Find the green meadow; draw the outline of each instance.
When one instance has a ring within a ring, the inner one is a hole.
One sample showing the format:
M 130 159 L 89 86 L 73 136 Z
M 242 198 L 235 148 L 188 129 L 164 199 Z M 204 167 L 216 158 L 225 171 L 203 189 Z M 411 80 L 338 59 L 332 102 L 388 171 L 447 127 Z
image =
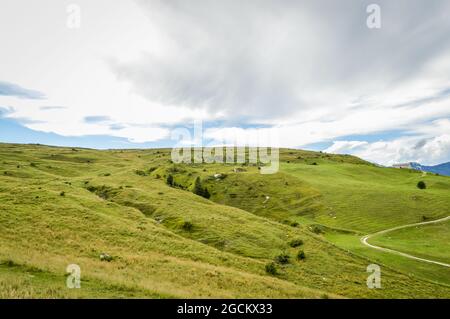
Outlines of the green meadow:
M 450 221 L 448 220 L 438 224 L 432 224 L 396 230 L 385 234 L 373 237 L 371 242 L 377 245 L 397 250 L 424 258 L 439 261 L 450 264 Z
M 280 150 L 280 170 L 277 174 L 260 175 L 260 164 L 173 164 L 170 149 L 119 150 L 99 150 L 32 145 L 0 144 L 0 298 L 450 298 L 450 269 L 375 250 L 361 244 L 361 236 L 398 226 L 446 217 L 450 214 L 450 178 L 408 170 L 379 167 L 352 156 L 286 149 Z M 448 222 L 399 230 L 372 238 L 369 242 L 417 256 L 446 262 L 450 259 Z M 382 270 L 382 288 L 370 290 L 366 284 L 368 264 L 378 263 Z M 78 264 L 81 270 L 81 289 L 66 288 L 68 264 Z M 417 189 L 418 181 L 426 182 L 427 189 Z M 110 259 L 99 258 L 106 253 Z

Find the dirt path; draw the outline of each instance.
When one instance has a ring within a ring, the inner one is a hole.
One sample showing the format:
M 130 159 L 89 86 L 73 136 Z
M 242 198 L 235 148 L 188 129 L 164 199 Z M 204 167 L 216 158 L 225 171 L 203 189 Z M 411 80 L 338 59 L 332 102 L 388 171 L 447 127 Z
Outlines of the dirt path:
M 373 245 L 368 243 L 368 239 L 373 236 L 387 233 L 395 230 L 412 227 L 430 224 L 442 222 L 450 219 L 450 216 L 432 221 L 418 223 L 400 226 L 399 226 L 364 236 L 361 239 L 361 243 L 371 248 L 395 254 L 412 259 L 425 262 L 431 263 L 450 268 L 450 264 L 422 258 L 411 255 L 398 251 L 391 249 Z

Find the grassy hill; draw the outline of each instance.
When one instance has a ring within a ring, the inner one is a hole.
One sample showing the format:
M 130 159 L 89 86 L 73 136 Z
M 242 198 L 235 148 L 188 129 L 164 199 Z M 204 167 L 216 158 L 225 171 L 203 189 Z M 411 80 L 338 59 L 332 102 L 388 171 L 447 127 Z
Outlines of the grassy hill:
M 374 237 L 372 241 L 374 244 L 408 253 L 413 254 L 419 257 L 435 260 L 450 264 L 450 256 L 448 252 L 450 251 L 450 221 L 448 220 L 439 224 L 431 224 L 396 230 L 385 234 Z
M 450 298 L 450 274 L 448 270 L 372 251 L 357 244 L 358 236 L 394 226 L 447 216 L 450 205 L 450 178 L 406 170 L 380 168 L 355 157 L 294 150 L 281 150 L 281 170 L 275 175 L 261 175 L 256 164 L 172 164 L 169 149 L 101 151 L 77 148 L 63 148 L 35 145 L 0 144 L 0 297 L 104 297 L 195 298 L 199 297 L 350 298 Z M 366 266 L 373 262 L 382 264 L 382 289 L 368 289 L 366 285 Z M 81 268 L 82 289 L 69 289 L 65 287 L 66 266 L 77 263 Z M 198 176 L 211 195 L 209 199 L 193 194 L 192 189 Z M 430 251 L 419 252 L 430 255 L 441 243 L 439 234 L 430 239 Z M 415 184 L 422 179 L 428 184 L 427 190 L 418 190 Z M 103 252 L 113 257 L 109 262 L 98 258 Z M 169 175 L 173 176 L 174 186 L 168 186 L 166 180 Z M 305 259 L 296 258 L 300 251 L 304 251 Z M 275 272 L 265 271 L 273 263 Z M 301 245 L 294 245 L 293 240 L 302 241 Z

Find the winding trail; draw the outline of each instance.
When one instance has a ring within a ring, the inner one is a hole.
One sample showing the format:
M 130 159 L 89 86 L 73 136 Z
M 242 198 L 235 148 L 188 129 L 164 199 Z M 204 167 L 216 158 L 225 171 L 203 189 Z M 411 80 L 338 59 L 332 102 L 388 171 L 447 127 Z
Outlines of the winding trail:
M 431 221 L 405 225 L 392 228 L 375 233 L 364 236 L 360 239 L 362 244 L 377 250 L 383 251 L 395 254 L 408 258 L 420 261 L 431 263 L 450 268 L 450 264 L 448 264 L 441 262 L 422 258 L 411 255 L 398 251 L 391 249 L 378 246 L 368 243 L 368 239 L 373 236 L 387 233 L 395 230 L 412 227 L 430 224 L 442 222 L 450 219 L 450 216 L 436 220 Z

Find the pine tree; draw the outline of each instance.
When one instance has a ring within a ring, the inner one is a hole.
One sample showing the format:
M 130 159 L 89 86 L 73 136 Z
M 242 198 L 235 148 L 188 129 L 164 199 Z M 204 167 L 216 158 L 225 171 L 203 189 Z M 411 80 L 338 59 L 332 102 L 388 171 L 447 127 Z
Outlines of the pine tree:
M 193 193 L 200 196 L 204 196 L 204 190 L 203 190 L 201 182 L 200 177 L 197 177 L 195 180 L 193 189 Z
M 209 199 L 211 195 L 210 194 L 207 188 L 205 186 L 203 197 L 207 199 Z
M 170 173 L 167 177 L 166 182 L 169 186 L 173 186 L 173 181 L 174 183 L 173 177 Z

